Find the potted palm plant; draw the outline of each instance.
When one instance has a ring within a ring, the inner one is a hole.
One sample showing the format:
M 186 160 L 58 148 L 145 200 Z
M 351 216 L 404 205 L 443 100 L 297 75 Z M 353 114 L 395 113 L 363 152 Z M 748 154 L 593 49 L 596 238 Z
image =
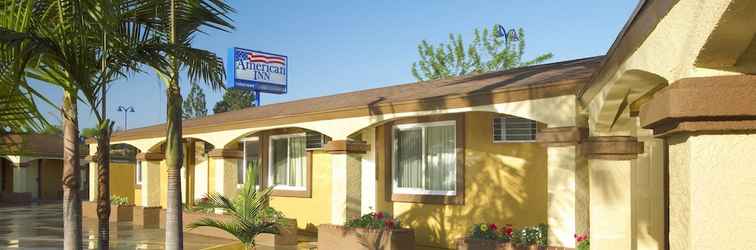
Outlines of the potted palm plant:
M 267 203 L 270 197 L 271 188 L 262 188 L 258 191 L 255 186 L 255 176 L 254 171 L 249 171 L 246 177 L 246 181 L 235 200 L 232 200 L 217 193 L 209 193 L 203 198 L 203 202 L 197 204 L 197 209 L 206 211 L 219 210 L 223 211 L 223 215 L 218 215 L 208 214 L 203 218 L 194 221 L 188 224 L 187 228 L 191 230 L 202 227 L 208 227 L 221 230 L 231 235 L 240 241 L 245 249 L 254 249 L 256 244 L 256 238 L 260 235 L 265 233 L 272 234 L 279 234 L 281 231 L 281 214 L 276 212 L 271 212 L 272 208 L 267 207 Z

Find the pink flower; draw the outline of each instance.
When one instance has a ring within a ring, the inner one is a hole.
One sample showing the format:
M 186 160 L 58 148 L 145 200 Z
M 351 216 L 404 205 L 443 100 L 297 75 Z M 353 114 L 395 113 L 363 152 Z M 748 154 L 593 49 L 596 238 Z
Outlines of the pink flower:
M 496 230 L 497 228 L 496 224 L 492 224 L 494 223 L 488 225 L 488 226 L 490 230 Z
M 382 212 L 378 212 L 375 214 L 375 218 L 379 220 L 385 219 L 384 218 L 384 213 Z

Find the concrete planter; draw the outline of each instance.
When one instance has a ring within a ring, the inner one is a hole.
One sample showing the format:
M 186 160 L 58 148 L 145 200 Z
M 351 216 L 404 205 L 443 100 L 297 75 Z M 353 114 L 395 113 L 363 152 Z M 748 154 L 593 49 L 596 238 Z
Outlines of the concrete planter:
M 461 238 L 457 240 L 457 249 L 460 250 L 543 250 L 550 249 L 548 250 L 564 249 L 562 248 L 555 248 L 551 247 L 547 248 L 536 245 L 526 246 L 516 246 L 509 242 L 502 242 L 495 240 L 476 239 L 466 238 Z
M 337 225 L 322 224 L 318 226 L 318 250 L 360 249 L 371 250 L 376 248 L 388 250 L 415 250 L 414 229 L 375 230 L 359 228 L 348 228 Z
M 134 207 L 133 205 L 111 205 L 111 210 L 109 220 L 111 222 L 117 222 L 132 221 L 133 217 L 133 213 Z
M 160 207 L 148 207 L 135 206 L 133 209 L 133 221 L 132 219 L 134 225 L 139 225 L 145 227 L 159 227 L 160 223 L 160 219 L 161 209 Z
M 256 244 L 260 245 L 281 247 L 288 246 L 296 246 L 297 242 L 297 223 L 296 219 L 290 219 L 282 219 L 282 224 L 279 228 L 279 234 L 262 234 L 256 237 Z M 194 222 L 204 218 L 212 218 L 222 220 L 228 220 L 232 218 L 228 215 L 209 213 L 204 213 L 188 212 L 184 211 L 182 214 L 184 227 Z M 186 231 L 186 233 L 235 240 L 236 238 L 232 235 L 226 232 L 215 228 L 207 227 L 201 227 Z
M 28 192 L 18 193 L 20 192 L 0 192 L 0 203 L 4 204 L 21 205 L 26 205 L 31 204 L 32 200 L 32 194 Z
M 462 238 L 457 240 L 457 249 L 460 250 L 514 250 L 516 249 L 511 243 L 507 242 L 502 242 L 495 240 L 476 239 L 466 238 Z
M 111 210 L 109 220 L 109 222 L 115 222 L 132 221 L 133 215 L 134 205 L 111 205 Z M 83 217 L 96 219 L 98 218 L 97 207 L 97 203 L 95 202 L 87 201 L 82 203 L 82 213 Z

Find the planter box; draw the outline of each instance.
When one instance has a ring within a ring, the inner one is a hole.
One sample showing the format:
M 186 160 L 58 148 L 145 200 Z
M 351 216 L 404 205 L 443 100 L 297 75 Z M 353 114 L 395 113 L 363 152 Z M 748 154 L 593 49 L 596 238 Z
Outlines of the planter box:
M 3 203 L 17 205 L 26 205 L 31 204 L 32 200 L 32 194 L 28 192 L 0 192 L 0 203 Z
M 134 206 L 133 209 L 133 218 L 132 220 L 134 225 L 139 225 L 145 227 L 157 227 L 160 225 L 160 221 L 161 207 L 148 207 Z
M 111 209 L 110 213 L 109 222 L 117 222 L 132 221 L 133 215 L 133 205 L 126 205 L 122 206 L 118 205 L 111 205 Z M 96 219 L 98 218 L 97 207 L 97 202 L 87 201 L 82 203 L 82 213 L 83 217 Z
M 414 250 L 415 246 L 414 231 L 410 229 L 378 230 L 374 230 L 358 228 L 347 228 L 342 226 L 326 224 L 322 224 L 318 226 L 318 250 L 358 249 L 373 250 L 377 245 L 379 249 L 394 250 Z
M 460 250 L 543 250 L 548 249 L 545 247 L 541 247 L 536 245 L 528 246 L 516 246 L 509 242 L 501 242 L 494 240 L 475 239 L 465 238 L 461 238 L 457 240 L 457 249 Z M 556 249 L 558 248 L 547 248 L 549 249 Z
M 283 224 L 279 229 L 280 234 L 260 234 L 256 239 L 256 244 L 268 246 L 297 246 L 297 223 L 296 219 L 282 219 Z M 183 218 L 183 224 L 185 227 L 194 222 L 204 218 L 212 218 L 222 220 L 229 220 L 231 216 L 220 214 L 187 212 L 185 210 L 182 214 Z M 189 230 L 185 233 L 235 240 L 236 238 L 232 235 L 224 231 L 215 228 L 207 227 L 201 227 Z
M 133 217 L 133 213 L 134 207 L 133 205 L 111 205 L 111 208 L 109 220 L 111 222 L 117 222 L 132 221 Z

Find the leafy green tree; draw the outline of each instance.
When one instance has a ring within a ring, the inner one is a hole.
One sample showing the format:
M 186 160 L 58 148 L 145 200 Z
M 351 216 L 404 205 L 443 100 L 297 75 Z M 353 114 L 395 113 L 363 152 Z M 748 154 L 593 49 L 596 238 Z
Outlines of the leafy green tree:
M 216 103 L 212 111 L 216 114 L 230 111 L 239 110 L 253 106 L 255 96 L 252 91 L 248 90 L 238 89 L 226 89 L 223 96 L 221 100 Z
M 470 44 L 465 45 L 461 35 L 449 34 L 449 40 L 447 44 L 441 43 L 435 46 L 424 40 L 418 45 L 419 61 L 412 64 L 411 71 L 413 76 L 420 81 L 440 79 L 471 74 L 503 70 L 542 63 L 552 58 L 553 53 L 546 53 L 529 60 L 523 60 L 526 44 L 525 40 L 524 29 L 520 28 L 517 33 L 517 39 L 506 40 L 502 37 L 495 37 L 487 27 L 481 31 L 475 28 L 475 36 Z
M 85 128 L 81 130 L 80 136 L 85 137 L 83 138 L 88 138 L 97 136 L 99 134 L 99 130 L 96 128 Z
M 52 103 L 43 96 L 37 93 L 25 83 L 25 78 L 32 78 L 62 88 L 65 94 L 62 107 L 64 147 L 63 187 L 64 195 L 64 249 L 82 249 L 81 212 L 81 201 L 79 195 L 79 135 L 77 102 L 81 100 L 88 104 L 97 118 L 98 161 L 98 244 L 100 249 L 108 249 L 109 185 L 108 165 L 109 161 L 109 140 L 112 123 L 107 117 L 105 95 L 108 84 L 115 80 L 126 76 L 128 72 L 138 72 L 140 63 L 163 69 L 166 61 L 159 55 L 161 51 L 174 51 L 154 41 L 159 35 L 152 33 L 143 23 L 149 20 L 135 18 L 140 12 L 144 12 L 149 2 L 138 2 L 127 0 L 72 1 L 68 0 L 10 0 L 0 2 L 0 58 L 7 61 L 14 73 L 8 78 L 4 77 L 0 80 L 7 84 L 16 84 L 34 93 L 36 98 Z
M 186 119 L 201 117 L 207 116 L 207 111 L 205 95 L 203 91 L 196 82 L 192 82 L 190 91 L 187 97 L 183 103 L 183 118 Z

